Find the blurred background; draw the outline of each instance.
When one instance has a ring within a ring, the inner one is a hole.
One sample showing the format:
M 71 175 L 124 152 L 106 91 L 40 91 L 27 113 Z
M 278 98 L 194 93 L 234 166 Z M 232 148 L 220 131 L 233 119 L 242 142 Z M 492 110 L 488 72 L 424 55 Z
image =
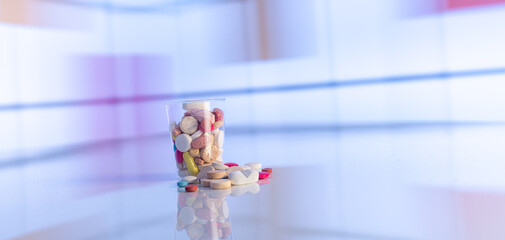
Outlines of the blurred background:
M 147 1 L 23 0 L 0 0 L 0 102 L 1 162 L 11 162 L 22 153 L 38 153 L 50 150 L 141 137 L 149 137 L 167 133 L 168 126 L 164 110 L 165 102 L 178 98 L 189 99 L 227 97 L 227 126 L 229 130 L 252 130 L 264 128 L 311 128 L 371 125 L 452 123 L 464 121 L 501 121 L 505 119 L 505 98 L 502 93 L 505 68 L 505 28 L 500 27 L 505 20 L 505 1 L 491 0 L 447 0 L 413 1 L 383 0 L 377 1 L 297 0 L 296 4 L 288 0 L 225 0 L 185 1 L 151 0 Z
M 505 121 L 505 27 L 505 0 L 193 0 L 0 0 L 0 174 L 3 184 L 2 209 L 3 216 L 12 216 L 20 212 L 28 213 L 31 201 L 53 203 L 53 197 L 43 198 L 29 186 L 48 180 L 76 180 L 96 183 L 93 187 L 70 195 L 115 191 L 129 181 L 160 179 L 176 179 L 165 107 L 166 102 L 178 99 L 226 98 L 227 147 L 224 156 L 235 161 L 257 160 L 278 167 L 307 164 L 310 154 L 286 149 L 285 139 L 296 140 L 297 149 L 327 147 L 329 158 L 317 158 L 316 162 L 345 169 L 345 164 L 336 159 L 350 156 L 363 159 L 363 166 L 380 167 L 379 159 L 408 157 L 412 162 L 386 165 L 393 171 L 407 168 L 418 173 L 408 177 L 430 182 L 470 185 L 479 191 L 490 188 L 504 190 L 501 171 L 505 169 L 501 161 L 505 155 L 500 146 L 503 130 L 495 130 Z M 7 236 L 49 225 L 46 220 L 34 223 L 26 216 L 18 221 L 0 220 L 11 229 Z M 481 156 L 470 151 L 472 147 L 493 155 L 477 175 L 473 170 Z M 435 171 L 425 175 L 421 174 L 422 165 Z M 391 230 L 384 234 L 414 237 Z M 455 236 L 481 236 L 479 231 Z M 311 146 L 321 138 L 326 138 L 325 144 Z M 358 231 L 386 229 L 357 227 Z M 368 147 L 368 153 L 358 150 L 359 146 Z M 398 152 L 385 151 L 393 146 Z M 121 184 L 103 184 L 121 180 Z M 391 137 L 401 130 L 401 137 Z M 38 200 L 28 200 L 34 193 Z M 335 152 L 337 147 L 348 152 Z

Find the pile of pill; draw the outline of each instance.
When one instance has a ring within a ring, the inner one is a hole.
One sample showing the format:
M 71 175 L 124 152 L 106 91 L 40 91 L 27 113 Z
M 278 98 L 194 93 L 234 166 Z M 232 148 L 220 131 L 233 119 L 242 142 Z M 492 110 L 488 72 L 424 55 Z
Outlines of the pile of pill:
M 226 163 L 224 164 L 215 162 L 210 165 L 202 167 L 199 173 L 196 177 L 190 176 L 183 177 L 182 180 L 177 183 L 180 192 L 189 191 L 195 191 L 199 188 L 194 187 L 188 188 L 189 184 L 195 184 L 199 182 L 201 187 L 209 187 L 212 189 L 225 189 L 230 188 L 233 186 L 237 186 L 251 184 L 258 182 L 259 180 L 268 178 L 272 172 L 272 168 L 262 168 L 260 163 L 256 162 L 248 163 L 243 166 L 240 166 L 235 163 Z
M 224 124 L 224 112 L 219 108 L 215 108 L 210 112 L 210 102 L 189 102 L 183 104 L 183 109 L 186 111 L 178 123 L 174 121 L 170 123 L 174 146 L 175 156 L 180 177 L 191 176 L 197 176 L 202 168 L 209 166 L 213 163 L 223 163 L 222 157 L 224 140 L 224 130 L 222 128 Z

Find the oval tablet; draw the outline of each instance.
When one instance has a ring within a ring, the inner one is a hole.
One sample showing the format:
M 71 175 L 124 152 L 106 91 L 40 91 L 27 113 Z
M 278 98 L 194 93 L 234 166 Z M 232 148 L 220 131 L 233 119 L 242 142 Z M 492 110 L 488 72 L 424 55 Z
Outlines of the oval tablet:
M 198 123 L 197 119 L 191 116 L 187 116 L 183 118 L 182 119 L 180 123 L 180 128 L 182 131 L 183 132 L 187 134 L 191 134 L 195 133 L 198 129 Z
M 194 161 L 193 157 L 190 156 L 189 152 L 185 152 L 183 155 L 184 163 L 185 163 L 189 173 L 190 174 L 193 176 L 196 176 L 199 172 L 199 171 Z
M 210 187 L 213 189 L 221 189 L 230 188 L 231 186 L 231 181 L 227 179 L 221 179 L 217 180 L 212 180 L 210 183 Z
M 187 134 L 181 134 L 177 136 L 175 140 L 175 145 L 177 149 L 181 152 L 185 152 L 189 150 L 191 147 L 192 138 Z
M 183 207 L 179 212 L 179 220 L 186 225 L 192 224 L 192 223 L 196 221 L 196 217 L 194 209 L 190 207 Z
M 271 169 L 273 168 L 263 168 L 262 171 L 265 172 L 269 172 L 267 173 L 271 174 L 273 170 Z

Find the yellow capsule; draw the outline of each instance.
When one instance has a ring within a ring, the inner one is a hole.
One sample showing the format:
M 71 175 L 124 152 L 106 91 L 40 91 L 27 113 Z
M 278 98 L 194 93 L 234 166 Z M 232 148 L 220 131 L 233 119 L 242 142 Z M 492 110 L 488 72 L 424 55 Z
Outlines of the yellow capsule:
M 172 140 L 173 138 L 174 142 L 176 137 L 175 134 L 172 134 Z
M 190 175 L 194 176 L 198 175 L 199 171 L 199 170 L 196 165 L 194 161 L 194 158 L 188 153 L 190 152 L 184 152 L 183 154 L 183 158 L 186 166 L 190 174 Z

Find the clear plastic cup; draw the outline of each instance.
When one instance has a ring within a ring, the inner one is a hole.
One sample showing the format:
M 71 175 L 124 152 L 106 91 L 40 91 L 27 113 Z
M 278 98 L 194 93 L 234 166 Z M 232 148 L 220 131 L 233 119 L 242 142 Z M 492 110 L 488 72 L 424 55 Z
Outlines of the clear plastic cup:
M 209 165 L 213 162 L 223 163 L 222 155 L 223 151 L 225 120 L 224 122 L 225 103 L 225 99 L 205 99 L 201 100 L 191 100 L 172 102 L 168 103 L 166 107 L 167 113 L 172 139 L 174 154 L 174 161 L 178 169 L 178 174 L 180 178 L 191 175 L 197 177 L 201 168 Z

